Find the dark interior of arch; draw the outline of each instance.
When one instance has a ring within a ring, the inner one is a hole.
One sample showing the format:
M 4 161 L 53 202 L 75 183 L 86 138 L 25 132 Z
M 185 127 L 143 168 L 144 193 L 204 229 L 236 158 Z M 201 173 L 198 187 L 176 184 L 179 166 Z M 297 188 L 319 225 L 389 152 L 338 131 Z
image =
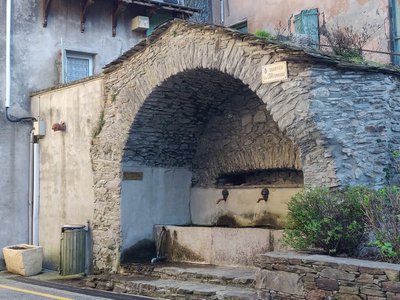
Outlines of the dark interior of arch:
M 219 71 L 207 69 L 197 69 L 180 73 L 169 78 L 153 90 L 139 110 L 131 127 L 129 137 L 125 146 L 123 160 L 150 167 L 184 167 L 193 170 L 193 185 L 204 186 L 215 185 L 222 174 L 250 174 L 254 171 L 275 170 L 281 175 L 286 171 L 301 170 L 300 156 L 298 148 L 279 128 L 266 109 L 265 105 L 259 97 L 239 80 Z

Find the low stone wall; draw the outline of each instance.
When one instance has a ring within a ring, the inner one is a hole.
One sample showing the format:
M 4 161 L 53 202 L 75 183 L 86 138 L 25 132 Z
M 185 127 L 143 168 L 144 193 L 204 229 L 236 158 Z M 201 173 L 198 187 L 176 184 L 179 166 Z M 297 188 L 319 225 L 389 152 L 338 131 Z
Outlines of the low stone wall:
M 283 253 L 271 252 L 257 256 L 255 265 L 260 268 L 256 274 L 256 287 L 260 290 L 258 299 L 306 299 L 310 300 L 317 299 L 345 299 L 354 300 L 359 299 L 376 300 L 387 299 L 391 300 L 400 299 L 400 284 L 399 279 L 400 265 L 363 260 L 332 257 L 320 255 L 307 255 L 292 253 Z

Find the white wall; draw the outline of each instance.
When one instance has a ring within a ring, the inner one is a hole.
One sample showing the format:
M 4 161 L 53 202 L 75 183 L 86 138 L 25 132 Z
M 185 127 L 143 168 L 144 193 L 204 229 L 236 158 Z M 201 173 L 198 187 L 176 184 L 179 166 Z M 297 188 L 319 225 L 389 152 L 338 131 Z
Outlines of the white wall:
M 128 165 L 129 163 L 125 163 L 123 167 L 123 172 L 143 172 L 143 180 L 122 180 L 122 187 L 121 219 L 122 241 L 122 251 L 132 246 L 139 241 L 143 239 L 148 239 L 153 240 L 153 227 L 157 224 L 166 224 L 181 225 L 190 224 L 190 209 L 189 204 L 191 180 L 192 175 L 189 170 L 180 168 L 154 168 Z
M 32 111 L 35 116 L 39 115 L 46 124 L 46 136 L 40 140 L 41 151 L 40 170 L 40 203 L 39 226 L 39 244 L 44 247 L 44 266 L 51 269 L 57 269 L 60 261 L 60 240 L 61 226 L 67 224 L 85 224 L 86 220 L 92 221 L 94 210 L 94 198 L 92 168 L 90 157 L 90 149 L 93 132 L 98 122 L 103 103 L 103 78 L 96 78 L 77 85 L 73 85 L 35 95 L 32 99 Z M 64 120 L 66 127 L 66 131 L 52 131 L 51 125 Z

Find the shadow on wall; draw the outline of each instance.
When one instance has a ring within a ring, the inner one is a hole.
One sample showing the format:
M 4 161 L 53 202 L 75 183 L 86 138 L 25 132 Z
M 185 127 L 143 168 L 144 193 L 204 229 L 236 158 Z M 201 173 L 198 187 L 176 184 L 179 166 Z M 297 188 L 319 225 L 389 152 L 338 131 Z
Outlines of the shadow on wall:
M 137 243 L 123 251 L 120 259 L 121 263 L 145 263 L 145 262 L 149 263 L 150 262 L 152 258 L 156 257 L 156 248 L 155 241 L 153 241 L 148 239 L 144 239 L 137 242 Z

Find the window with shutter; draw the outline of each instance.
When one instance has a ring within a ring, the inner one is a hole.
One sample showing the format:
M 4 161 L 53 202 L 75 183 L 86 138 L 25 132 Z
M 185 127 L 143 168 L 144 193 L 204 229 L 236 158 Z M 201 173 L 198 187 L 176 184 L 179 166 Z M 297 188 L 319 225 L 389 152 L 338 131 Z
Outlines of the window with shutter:
M 318 13 L 318 9 L 312 9 L 308 10 L 304 10 L 300 13 L 296 15 L 294 19 L 295 29 L 296 33 L 305 34 L 309 36 L 311 40 L 312 47 L 317 48 L 319 47 L 319 28 Z

